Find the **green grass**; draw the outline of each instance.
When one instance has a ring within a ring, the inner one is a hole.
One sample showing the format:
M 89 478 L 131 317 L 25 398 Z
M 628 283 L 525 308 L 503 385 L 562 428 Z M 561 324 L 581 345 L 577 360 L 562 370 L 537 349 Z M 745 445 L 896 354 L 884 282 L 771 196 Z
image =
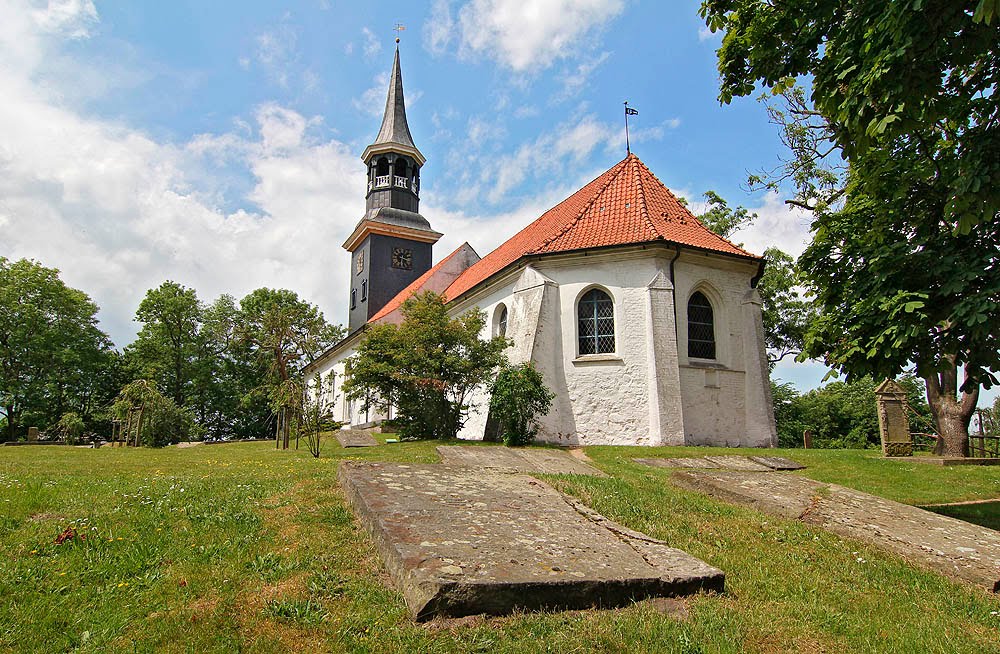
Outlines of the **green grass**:
M 40 652 L 82 651 L 253 652 L 318 651 L 427 652 L 771 652 L 775 651 L 1000 652 L 1000 598 L 907 564 L 899 558 L 796 522 L 781 520 L 672 487 L 667 471 L 634 464 L 632 456 L 701 455 L 709 449 L 596 447 L 586 451 L 610 478 L 547 477 L 549 481 L 612 519 L 666 541 L 727 571 L 727 591 L 690 598 L 686 620 L 660 614 L 645 602 L 619 610 L 528 614 L 457 624 L 422 625 L 411 623 L 400 595 L 393 590 L 367 536 L 354 521 L 336 484 L 336 464 L 343 457 L 419 462 L 436 462 L 435 443 L 408 443 L 361 450 L 341 450 L 331 438 L 317 461 L 304 450 L 279 452 L 266 443 L 150 449 L 0 448 L 0 627 L 0 650 Z M 881 460 L 874 451 L 780 451 L 810 466 L 802 474 L 916 504 L 1000 497 L 1000 478 L 995 468 L 945 467 Z M 54 541 L 69 528 L 77 535 L 57 545 Z
M 937 513 L 980 525 L 995 530 L 1000 530 L 1000 501 L 982 503 L 939 506 L 931 506 L 926 508 Z

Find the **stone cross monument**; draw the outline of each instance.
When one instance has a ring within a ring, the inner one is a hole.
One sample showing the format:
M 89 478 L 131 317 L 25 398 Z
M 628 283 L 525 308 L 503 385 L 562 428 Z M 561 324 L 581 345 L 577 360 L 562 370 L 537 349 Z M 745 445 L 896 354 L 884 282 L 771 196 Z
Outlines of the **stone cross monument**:
M 884 456 L 893 457 L 912 456 L 913 447 L 909 427 L 907 409 L 906 390 L 895 381 L 887 379 L 875 389 L 881 442 Z

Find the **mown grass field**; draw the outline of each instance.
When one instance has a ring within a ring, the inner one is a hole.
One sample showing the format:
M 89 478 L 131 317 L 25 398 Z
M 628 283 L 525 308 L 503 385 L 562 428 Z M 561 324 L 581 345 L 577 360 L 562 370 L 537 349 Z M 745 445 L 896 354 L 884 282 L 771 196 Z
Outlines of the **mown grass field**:
M 635 465 L 630 456 L 702 455 L 707 449 L 592 447 L 586 451 L 611 478 L 548 477 L 549 481 L 613 519 L 682 548 L 727 572 L 727 591 L 721 595 L 702 595 L 686 600 L 686 616 L 660 614 L 648 602 L 617 610 L 535 614 L 424 625 L 411 623 L 401 598 L 390 586 L 367 535 L 355 524 L 336 483 L 336 465 L 342 457 L 435 462 L 434 443 L 410 443 L 344 451 L 330 438 L 317 461 L 304 450 L 277 451 L 268 443 L 234 444 L 177 449 L 81 449 L 51 446 L 0 449 L 0 650 L 39 652 L 229 652 L 340 651 L 363 652 L 1000 652 L 1000 598 L 911 566 L 898 558 L 795 522 L 785 521 L 671 487 L 667 471 Z M 877 451 L 778 451 L 808 465 L 805 475 L 916 504 L 1000 497 L 1000 469 L 971 467 L 946 468 L 879 459 Z M 80 536 L 56 545 L 69 526 Z

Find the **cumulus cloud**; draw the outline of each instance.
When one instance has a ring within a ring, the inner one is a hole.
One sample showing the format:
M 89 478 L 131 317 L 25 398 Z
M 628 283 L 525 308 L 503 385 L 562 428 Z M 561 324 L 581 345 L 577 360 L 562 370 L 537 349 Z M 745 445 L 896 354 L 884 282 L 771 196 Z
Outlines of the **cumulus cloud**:
M 729 239 L 735 242 L 742 242 L 748 250 L 760 254 L 768 247 L 775 246 L 792 256 L 798 258 L 810 240 L 809 226 L 811 221 L 811 214 L 804 210 L 785 204 L 784 197 L 777 193 L 768 193 L 757 207 L 747 207 L 759 216 L 752 225 L 734 233 Z
M 448 0 L 436 0 L 424 31 L 426 45 L 431 52 L 441 53 L 456 43 L 462 56 L 486 56 L 517 73 L 532 73 L 549 67 L 558 60 L 573 58 L 586 48 L 587 38 L 604 27 L 624 10 L 624 0 L 471 0 L 461 5 L 454 14 Z
M 362 30 L 362 36 L 364 37 L 363 50 L 366 57 L 372 58 L 380 52 L 382 48 L 382 45 L 372 30 L 365 26 Z

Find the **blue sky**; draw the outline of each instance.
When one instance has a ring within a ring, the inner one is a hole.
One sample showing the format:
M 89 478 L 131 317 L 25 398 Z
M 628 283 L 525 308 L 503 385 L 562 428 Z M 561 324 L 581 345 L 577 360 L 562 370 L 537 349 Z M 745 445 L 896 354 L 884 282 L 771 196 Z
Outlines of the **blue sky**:
M 134 311 L 146 290 L 169 278 L 194 288 L 205 301 L 227 292 L 239 297 L 259 286 L 288 287 L 319 306 L 331 322 L 346 320 L 348 255 L 339 247 L 363 213 L 364 171 L 359 155 L 378 131 L 398 21 L 406 26 L 400 47 L 410 129 L 428 162 L 422 173 L 422 212 L 444 236 L 434 252 L 439 258 L 467 239 L 482 255 L 625 155 L 621 102 L 627 99 L 640 113 L 632 122 L 632 148 L 665 184 L 697 205 L 709 188 L 759 213 L 757 224 L 734 237 L 757 253 L 772 244 L 798 255 L 808 238 L 808 218 L 785 208 L 782 195 L 749 194 L 743 189 L 747 173 L 775 166 L 783 150 L 761 104 L 750 98 L 719 106 L 714 58 L 719 36 L 708 34 L 697 15 L 698 3 L 613 0 L 475 0 L 420 2 L 120 2 L 4 0 L 0 7 L 0 255 L 33 258 L 60 269 L 67 283 L 87 291 L 101 307 L 102 326 L 121 347 L 135 338 Z M 806 389 L 819 382 L 822 366 L 782 363 L 775 374 Z

